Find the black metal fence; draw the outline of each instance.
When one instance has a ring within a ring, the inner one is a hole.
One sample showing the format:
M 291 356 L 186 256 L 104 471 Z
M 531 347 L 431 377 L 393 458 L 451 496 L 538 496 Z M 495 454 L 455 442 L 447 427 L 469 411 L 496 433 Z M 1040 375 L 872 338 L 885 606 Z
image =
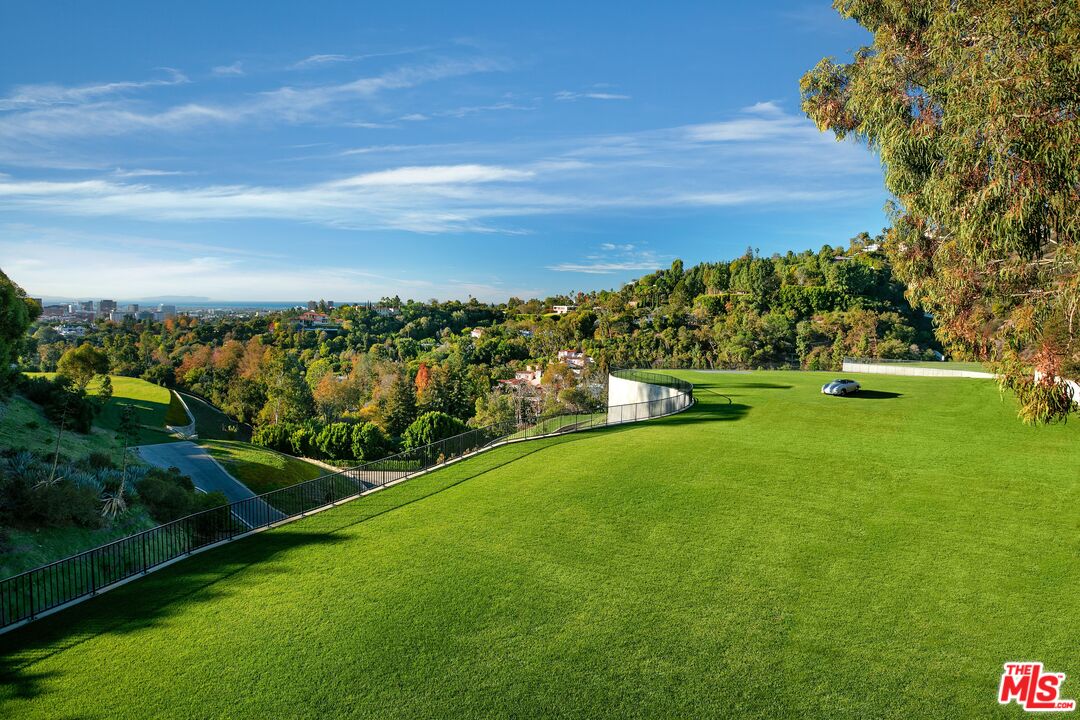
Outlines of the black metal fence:
M 616 377 L 676 389 L 674 396 L 586 413 L 560 413 L 539 417 L 530 426 L 496 425 L 473 429 L 440 441 L 223 506 L 193 514 L 25 572 L 0 581 L 0 631 L 31 620 L 44 613 L 85 598 L 198 551 L 334 505 L 498 445 L 658 417 L 683 410 L 693 402 L 693 385 L 686 381 L 653 372 L 633 370 L 613 371 Z

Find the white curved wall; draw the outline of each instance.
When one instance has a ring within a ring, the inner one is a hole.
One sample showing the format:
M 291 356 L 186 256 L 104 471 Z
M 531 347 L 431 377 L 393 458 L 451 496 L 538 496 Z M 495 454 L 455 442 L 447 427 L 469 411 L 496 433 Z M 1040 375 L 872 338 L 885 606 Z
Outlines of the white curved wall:
M 628 405 L 678 396 L 680 391 L 673 388 L 630 380 L 609 375 L 608 382 L 608 406 Z
M 609 375 L 608 382 L 608 424 L 616 424 L 646 419 L 674 413 L 687 407 L 692 401 L 691 395 L 670 387 L 631 380 Z

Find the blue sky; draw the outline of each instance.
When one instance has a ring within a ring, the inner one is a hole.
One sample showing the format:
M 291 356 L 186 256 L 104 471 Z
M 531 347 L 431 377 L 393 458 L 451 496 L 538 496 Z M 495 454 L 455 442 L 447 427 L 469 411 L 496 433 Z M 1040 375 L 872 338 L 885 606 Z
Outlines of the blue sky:
M 373 299 L 383 296 L 495 299 L 613 286 L 682 257 L 686 263 L 733 258 L 750 246 L 767 253 L 839 244 L 862 230 L 876 232 L 886 224 L 880 164 L 866 148 L 821 135 L 798 109 L 798 78 L 824 55 L 844 56 L 870 39 L 858 26 L 837 16 L 826 3 L 624 2 L 584 3 L 5 2 L 0 11 L 0 267 L 35 296 L 128 298 L 185 295 L 234 300 Z

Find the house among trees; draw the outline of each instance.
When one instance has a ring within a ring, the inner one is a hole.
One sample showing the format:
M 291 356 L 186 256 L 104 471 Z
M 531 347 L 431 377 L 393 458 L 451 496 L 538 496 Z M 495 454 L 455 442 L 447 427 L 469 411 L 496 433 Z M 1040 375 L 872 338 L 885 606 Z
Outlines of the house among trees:
M 543 372 L 541 368 L 530 365 L 523 371 L 516 371 L 513 379 L 500 380 L 499 383 L 508 386 L 523 386 L 527 385 L 538 389 L 541 385 L 541 380 Z
M 327 315 L 316 311 L 308 310 L 298 316 L 298 320 L 305 326 L 309 327 L 329 324 L 331 318 Z
M 560 315 L 565 315 L 575 310 L 577 306 L 571 305 L 554 305 L 552 308 L 553 313 Z
M 575 375 L 580 375 L 587 365 L 594 362 L 593 358 L 586 355 L 583 351 L 573 350 L 560 350 L 558 353 L 558 361 L 563 363 L 572 369 Z

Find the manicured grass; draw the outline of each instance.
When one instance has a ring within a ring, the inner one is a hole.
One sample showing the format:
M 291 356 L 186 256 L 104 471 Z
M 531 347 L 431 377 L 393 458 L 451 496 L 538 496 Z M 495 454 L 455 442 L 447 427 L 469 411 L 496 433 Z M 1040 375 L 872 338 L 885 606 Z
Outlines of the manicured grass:
M 1019 708 L 998 706 L 995 693 L 1004 661 L 1032 658 L 1069 675 L 1064 696 L 1077 697 L 1077 638 L 1080 634 L 1079 426 L 1025 427 L 991 381 L 868 375 L 862 397 L 823 397 L 818 387 L 836 373 L 685 374 L 701 387 L 693 409 L 658 421 L 509 445 L 334 509 L 198 556 L 0 639 L 0 716 L 9 717 L 525 717 L 1020 717 Z
M 215 407 L 189 394 L 184 394 L 184 399 L 196 422 L 196 431 L 200 439 L 236 440 L 249 441 L 251 434 L 251 427 L 230 418 Z
M 231 474 L 255 493 L 260 494 L 325 475 L 331 472 L 323 467 L 265 448 L 237 441 L 219 440 L 204 440 L 200 438 L 199 443 Z
M 165 418 L 165 424 L 176 427 L 183 427 L 189 425 L 192 421 L 185 409 L 178 396 L 175 392 L 170 391 L 170 401 Z
M 113 394 L 111 399 L 94 420 L 94 425 L 113 433 L 118 429 L 123 405 L 130 404 L 135 407 L 136 420 L 139 425 L 138 444 L 149 444 L 175 441 L 177 439 L 169 434 L 165 427 L 173 399 L 170 390 L 161 386 L 136 378 L 120 376 L 110 376 L 113 388 Z M 98 378 L 91 383 L 87 389 L 88 394 L 97 395 L 102 381 Z M 52 377 L 56 373 L 25 373 L 30 376 Z M 181 424 L 187 424 L 186 415 Z
M 112 376 L 113 397 L 95 420 L 95 424 L 115 431 L 119 426 L 121 409 L 124 404 L 132 404 L 136 409 L 136 419 L 139 425 L 139 444 L 149 444 L 167 442 L 175 440 L 165 429 L 170 405 L 172 401 L 171 391 L 158 385 L 136 378 Z M 100 381 L 95 381 L 87 390 L 92 394 L 96 394 L 100 386 Z M 186 415 L 183 419 L 183 424 L 187 423 Z

